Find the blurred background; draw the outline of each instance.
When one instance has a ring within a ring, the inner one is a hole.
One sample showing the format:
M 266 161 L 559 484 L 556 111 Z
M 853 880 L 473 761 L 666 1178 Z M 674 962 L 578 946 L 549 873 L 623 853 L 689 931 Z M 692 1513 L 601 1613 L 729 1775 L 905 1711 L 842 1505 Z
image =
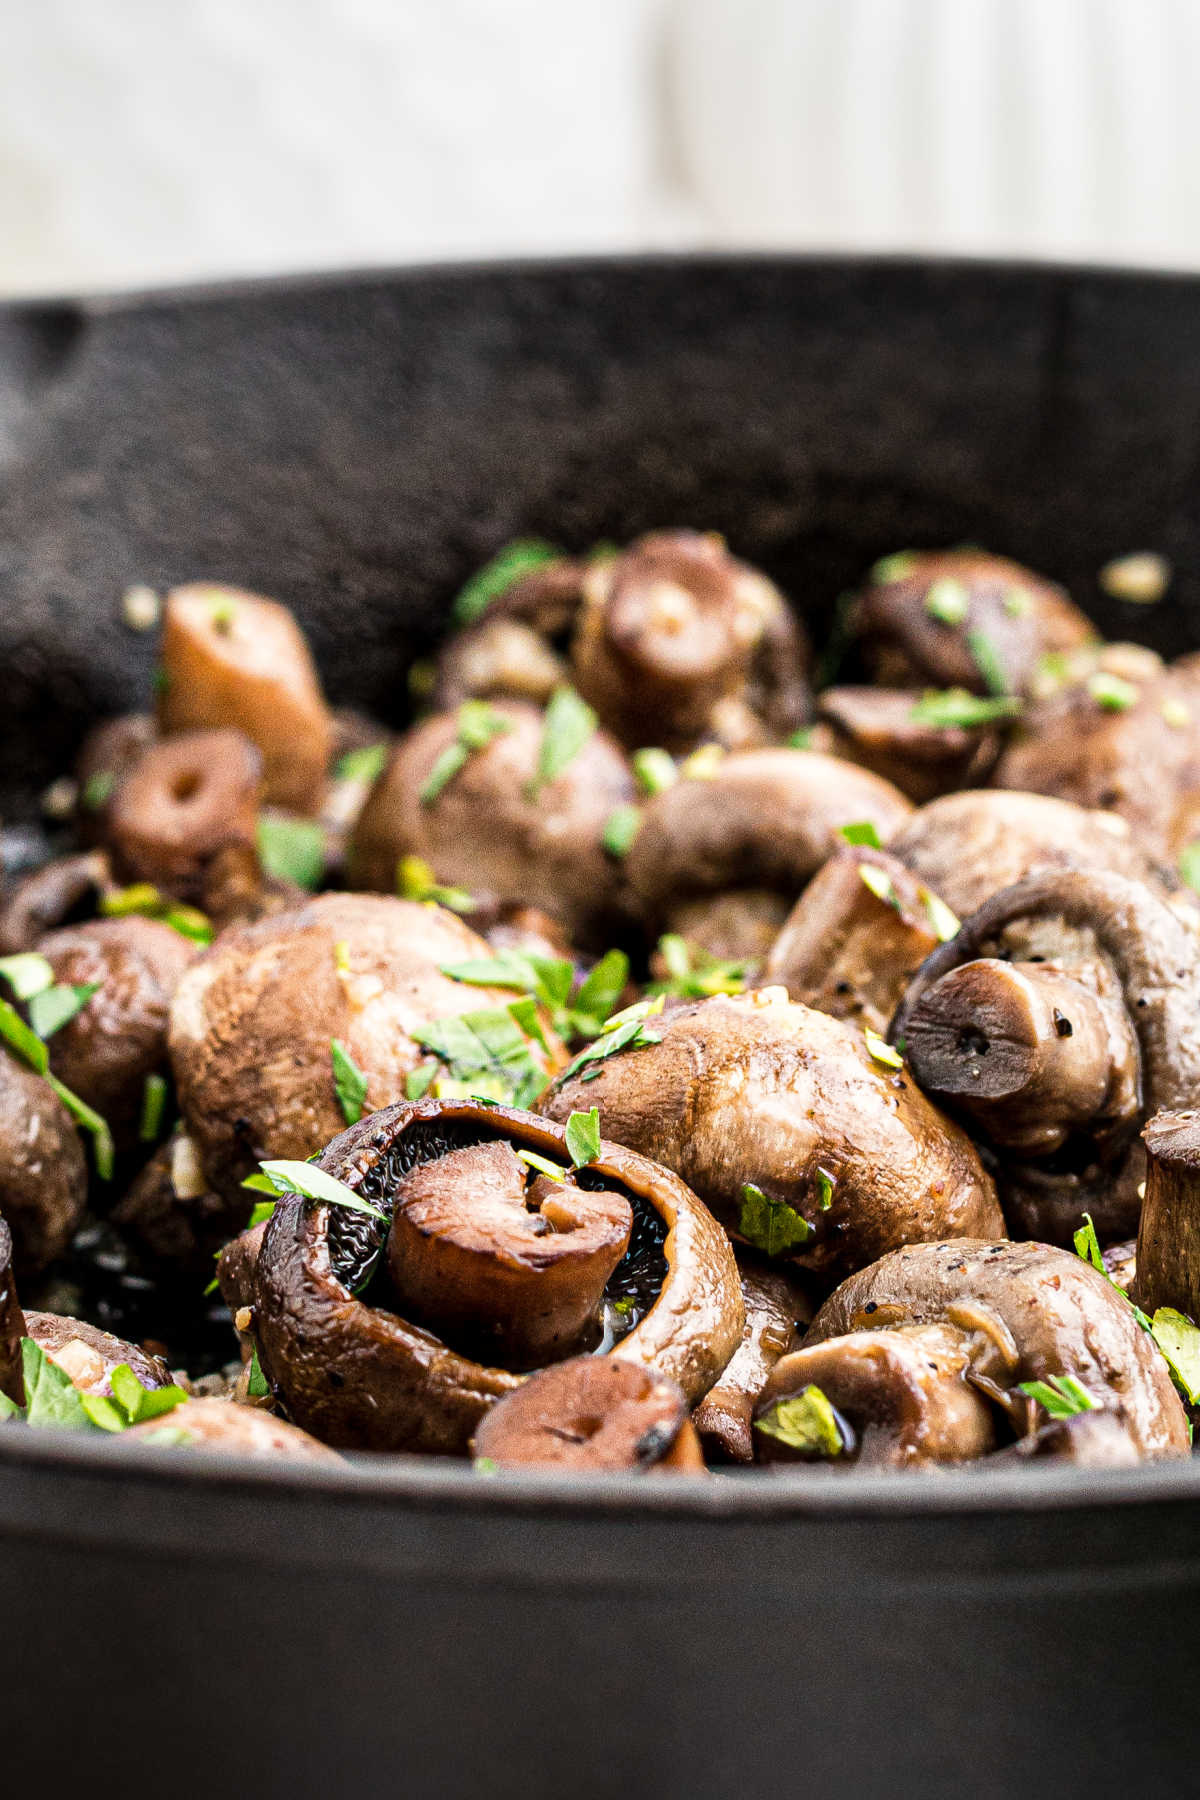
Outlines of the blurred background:
M 843 247 L 980 252 L 1200 266 L 1200 9 L 1195 0 L 602 0 L 192 0 L 0 0 L 0 291 L 15 294 L 450 257 L 686 246 Z

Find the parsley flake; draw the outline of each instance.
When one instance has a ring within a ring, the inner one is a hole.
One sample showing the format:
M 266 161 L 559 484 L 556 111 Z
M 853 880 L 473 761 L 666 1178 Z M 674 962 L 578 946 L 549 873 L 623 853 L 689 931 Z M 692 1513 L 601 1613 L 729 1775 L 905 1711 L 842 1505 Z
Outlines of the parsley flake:
M 373 786 L 386 766 L 389 754 L 389 746 L 385 741 L 375 745 L 359 748 L 348 752 L 340 759 L 335 771 L 335 779 L 342 781 L 351 781 Z
M 519 579 L 558 560 L 561 554 L 553 545 L 539 538 L 516 539 L 505 546 L 467 581 L 453 602 L 452 615 L 454 622 L 460 626 L 471 624 L 478 620 L 493 602 L 509 590 Z
M 938 622 L 949 627 L 957 627 L 964 623 L 970 609 L 970 591 L 965 582 L 955 577 L 942 577 L 932 583 L 925 594 L 924 603 L 925 611 Z
M 357 1065 L 343 1043 L 335 1037 L 330 1043 L 332 1067 L 335 1091 L 347 1126 L 359 1123 L 364 1114 L 368 1084 L 368 1078 Z
M 257 837 L 260 860 L 265 874 L 272 878 L 289 882 L 308 891 L 316 891 L 320 886 L 325 875 L 326 853 L 324 832 L 317 821 L 280 814 L 262 814 L 258 820 Z
M 1087 692 L 1102 710 L 1122 713 L 1134 706 L 1140 697 L 1140 689 L 1134 684 L 1116 675 L 1103 671 L 1096 671 L 1088 677 L 1086 684 Z
M 616 858 L 624 858 L 632 846 L 640 827 L 641 815 L 637 805 L 631 803 L 616 807 L 608 816 L 601 833 L 601 844 L 605 851 Z
M 983 631 L 975 630 L 967 633 L 968 648 L 988 692 L 992 697 L 1009 698 L 1009 681 L 998 651 L 992 639 Z
M 546 707 L 535 775 L 525 785 L 526 798 L 534 799 L 566 770 L 595 732 L 598 722 L 595 712 L 572 687 L 564 685 L 555 689 Z
M 1041 1405 L 1052 1419 L 1062 1419 L 1099 1409 L 1097 1401 L 1085 1390 L 1075 1377 L 1068 1374 L 1050 1376 L 1047 1381 L 1035 1380 L 1021 1383 L 1018 1390 Z
M 952 729 L 975 730 L 1016 717 L 1022 712 L 1023 704 L 1019 697 L 1007 695 L 984 698 L 959 687 L 942 690 L 929 690 L 915 702 L 909 713 L 909 722 L 937 730 Z
M 595 1161 L 600 1156 L 601 1142 L 598 1107 L 593 1107 L 587 1111 L 571 1111 L 565 1127 L 566 1144 L 574 1168 L 583 1167 Z
M 279 1196 L 293 1195 L 368 1215 L 385 1224 L 390 1223 L 386 1214 L 354 1192 L 340 1180 L 311 1163 L 289 1160 L 264 1161 L 259 1167 Z
M 849 845 L 878 849 L 882 847 L 877 827 L 871 820 L 846 823 L 838 828 L 839 834 Z
M 637 749 L 630 760 L 636 782 L 645 795 L 652 796 L 666 791 L 678 781 L 678 771 L 674 760 L 666 750 L 653 747 Z
M 845 1445 L 834 1409 L 823 1391 L 814 1384 L 809 1384 L 798 1397 L 777 1401 L 755 1424 L 756 1429 L 813 1458 L 835 1458 L 843 1453 Z
M 747 1242 L 772 1258 L 803 1246 L 813 1236 L 813 1229 L 809 1222 L 788 1203 L 770 1198 L 756 1183 L 749 1182 L 742 1184 L 738 1230 Z
M 903 1068 L 903 1058 L 899 1051 L 869 1026 L 864 1026 L 864 1037 L 867 1050 L 872 1059 L 883 1066 L 898 1070 Z

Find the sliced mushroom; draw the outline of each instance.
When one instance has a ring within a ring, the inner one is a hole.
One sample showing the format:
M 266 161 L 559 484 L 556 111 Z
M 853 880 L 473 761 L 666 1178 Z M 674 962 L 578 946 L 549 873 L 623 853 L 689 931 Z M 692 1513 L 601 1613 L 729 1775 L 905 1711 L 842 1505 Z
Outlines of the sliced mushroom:
M 921 697 L 916 691 L 873 687 L 826 688 L 817 703 L 817 719 L 830 730 L 830 753 L 888 779 L 918 806 L 940 795 L 985 781 L 1000 752 L 1002 739 L 995 725 L 935 725 L 925 722 L 917 705 Z
M 256 1408 L 216 1398 L 193 1398 L 181 1403 L 166 1415 L 133 1427 L 123 1434 L 123 1441 L 134 1443 L 142 1441 L 231 1456 L 333 1462 L 341 1462 L 338 1454 L 288 1422 Z
M 481 1420 L 472 1447 L 477 1458 L 501 1468 L 534 1465 L 586 1471 L 653 1470 L 672 1473 L 703 1472 L 704 1461 L 681 1388 L 672 1380 L 619 1358 L 579 1357 L 534 1374 L 514 1391 L 501 1398 Z
M 839 1431 L 823 1446 L 825 1455 L 867 1467 L 909 1468 L 967 1461 L 988 1453 L 995 1445 L 994 1411 L 986 1399 L 969 1382 L 973 1336 L 954 1325 L 939 1322 L 872 1331 L 863 1329 L 800 1348 L 778 1362 L 768 1378 L 755 1410 L 754 1448 L 759 1461 L 810 1461 L 821 1451 L 803 1440 L 799 1446 L 772 1427 L 783 1407 L 815 1387 L 832 1408 Z
M 172 1385 L 171 1373 L 159 1357 L 148 1355 L 136 1345 L 121 1339 L 82 1320 L 49 1313 L 25 1311 L 25 1335 L 34 1340 L 50 1360 L 66 1373 L 75 1387 L 85 1393 L 110 1395 L 112 1371 L 126 1364 L 143 1388 L 157 1389 Z
M 433 794 L 428 789 L 440 761 L 461 741 L 463 726 L 459 714 L 440 714 L 403 736 L 359 820 L 350 857 L 351 876 L 357 886 L 394 893 L 400 860 L 411 855 L 428 863 L 441 883 L 465 888 L 486 902 L 533 904 L 561 919 L 572 936 L 594 936 L 617 912 L 621 865 L 603 848 L 603 831 L 616 810 L 633 802 L 633 779 L 623 753 L 605 732 L 593 731 L 555 779 L 539 786 L 537 772 L 546 729 L 544 716 L 534 708 L 511 700 L 491 709 L 495 733 L 483 747 L 470 751 L 460 769 Z
M 19 1274 L 38 1273 L 65 1251 L 83 1214 L 87 1193 L 87 1169 L 83 1150 L 69 1113 L 48 1082 L 0 1051 L 0 1210 L 12 1231 L 15 1267 Z
M 789 915 L 766 960 L 764 980 L 785 985 L 790 997 L 823 1012 L 884 1032 L 922 962 L 957 925 L 955 915 L 893 856 L 871 848 L 843 845 L 811 880 Z
M 1195 1319 L 1200 1317 L 1200 1111 L 1161 1111 L 1151 1118 L 1143 1134 L 1146 1151 L 1145 1198 L 1138 1231 L 1133 1297 L 1150 1314 L 1162 1306 L 1174 1308 Z
M 508 1006 L 512 992 L 466 985 L 442 974 L 439 966 L 488 957 L 487 945 L 454 915 L 441 908 L 379 896 L 326 894 L 291 913 L 226 931 L 182 979 L 172 1003 L 169 1042 L 179 1101 L 210 1186 L 229 1203 L 234 1224 L 250 1209 L 240 1184 L 264 1157 L 305 1158 L 319 1149 L 345 1124 L 334 1083 L 332 1044 L 337 1039 L 367 1081 L 366 1109 L 381 1108 L 404 1094 L 405 1081 L 426 1054 L 412 1034 L 442 1017 Z M 549 1072 L 554 1060 L 534 1042 L 529 1054 Z
M 804 1289 L 787 1269 L 775 1267 L 741 1248 L 736 1252 L 746 1317 L 742 1341 L 720 1378 L 691 1415 L 705 1453 L 711 1461 L 748 1464 L 754 1461 L 752 1422 L 753 1408 L 774 1366 L 792 1348 L 796 1333 L 810 1322 L 813 1310 Z
M 163 685 L 159 702 L 159 723 L 168 735 L 225 729 L 239 732 L 259 748 L 264 764 L 264 799 L 299 813 L 314 813 L 320 806 L 334 738 L 333 723 L 323 698 L 307 644 L 290 610 L 278 603 L 230 587 L 199 583 L 175 589 L 166 600 L 162 646 Z
M 151 748 L 117 790 L 108 808 L 107 833 L 117 871 L 123 880 L 149 883 L 182 901 L 204 905 L 214 873 L 227 880 L 229 859 L 243 865 L 248 879 L 258 881 L 257 821 L 261 792 L 261 759 L 252 742 L 234 730 L 190 733 L 166 739 Z
M 1200 1090 L 1200 948 L 1195 935 L 1143 885 L 1119 875 L 1049 869 L 993 896 L 926 962 L 896 1015 L 891 1035 L 905 1042 L 914 1076 L 929 1093 L 985 1128 L 1000 1159 L 999 1186 L 1010 1225 L 1022 1234 L 1066 1243 L 1087 1209 L 1104 1237 L 1127 1237 L 1137 1222 L 1144 1158 L 1135 1133 L 1139 1123 L 1162 1108 L 1186 1105 Z M 988 950 L 1016 955 L 1015 965 L 999 961 Z
M 8 896 L 0 912 L 0 954 L 9 955 L 31 950 L 46 933 L 73 920 L 92 916 L 102 893 L 113 884 L 108 857 L 95 850 L 85 854 L 61 858 L 26 876 Z
M 973 548 L 934 552 L 901 552 L 876 565 L 854 608 L 852 624 L 878 680 L 887 686 L 956 686 L 982 693 L 1001 683 L 1009 694 L 1027 693 L 1042 657 L 1067 652 L 1094 639 L 1094 628 L 1061 588 L 1012 561 Z
M 1064 1377 L 1078 1384 L 1095 1408 L 1119 1418 L 1140 1459 L 1188 1455 L 1188 1424 L 1165 1361 L 1125 1300 L 1100 1273 L 1072 1252 L 1037 1243 L 962 1242 L 904 1246 L 850 1278 L 824 1303 L 805 1339 L 806 1347 L 833 1340 L 852 1344 L 851 1334 L 876 1332 L 881 1325 L 920 1326 L 977 1322 L 981 1345 L 995 1349 L 989 1362 L 972 1361 L 971 1378 L 982 1394 L 1007 1410 L 1018 1434 L 1038 1418 L 1019 1389 L 1027 1381 L 1053 1382 Z
M 992 1185 L 966 1135 L 927 1102 L 895 1053 L 877 1044 L 873 1053 L 862 1031 L 787 999 L 784 989 L 774 988 L 680 1006 L 646 1023 L 648 1043 L 586 1065 L 551 1088 L 540 1104 L 547 1116 L 563 1122 L 573 1110 L 598 1105 L 606 1134 L 677 1172 L 714 1211 L 756 1248 L 768 1249 L 771 1234 L 780 1240 L 780 1251 L 830 1284 L 901 1243 L 958 1236 L 1001 1235 L 1004 1228 Z M 747 1183 L 760 1192 L 747 1213 Z
M 629 1203 L 620 1193 L 582 1189 L 565 1170 L 558 1179 L 534 1173 L 504 1141 L 472 1145 L 416 1167 L 396 1186 L 387 1252 L 391 1281 L 405 1315 L 453 1340 L 473 1339 L 477 1350 L 510 1369 L 537 1368 L 598 1338 L 600 1306 L 606 1283 L 627 1249 L 634 1219 Z
M 284 1197 L 266 1227 L 252 1282 L 253 1325 L 262 1365 L 293 1419 L 324 1441 L 345 1448 L 462 1453 L 492 1401 L 518 1387 L 521 1378 L 511 1370 L 474 1361 L 394 1311 L 385 1273 L 372 1274 L 387 1236 L 387 1227 L 341 1208 Z M 575 1175 L 581 1187 L 624 1194 L 637 1219 L 630 1250 L 609 1284 L 622 1298 L 606 1308 L 608 1352 L 677 1382 L 690 1404 L 700 1399 L 724 1368 L 742 1335 L 743 1309 L 733 1253 L 716 1222 L 676 1177 L 630 1151 L 605 1142 L 597 1159 Z M 561 1164 L 569 1161 L 563 1130 L 531 1115 L 466 1101 L 427 1101 L 391 1107 L 340 1136 L 321 1156 L 320 1166 L 388 1214 L 409 1172 L 475 1144 L 505 1141 Z
M 575 682 L 611 731 L 631 749 L 651 741 L 682 751 L 710 738 L 736 748 L 781 738 L 804 723 L 809 704 L 805 673 L 809 653 L 802 631 L 781 593 L 763 575 L 731 556 L 720 536 L 665 530 L 645 536 L 619 556 L 591 561 L 583 574 L 583 604 L 570 651 Z
M 719 920 L 732 898 L 744 898 L 759 917 L 763 892 L 772 897 L 776 929 L 807 882 L 840 843 L 842 826 L 869 824 L 884 843 L 910 817 L 911 805 L 891 784 L 855 766 L 816 753 L 783 748 L 748 752 L 724 758 L 701 779 L 686 777 L 649 801 L 625 864 L 626 874 L 643 916 L 653 928 L 673 930 L 717 957 L 731 954 L 728 924 L 719 932 L 705 923 L 706 910 Z
M 21 1340 L 25 1333 L 24 1319 L 17 1293 L 13 1262 L 14 1252 L 11 1232 L 4 1218 L 0 1216 L 0 1393 L 17 1405 L 23 1404 L 24 1395 L 21 1350 Z

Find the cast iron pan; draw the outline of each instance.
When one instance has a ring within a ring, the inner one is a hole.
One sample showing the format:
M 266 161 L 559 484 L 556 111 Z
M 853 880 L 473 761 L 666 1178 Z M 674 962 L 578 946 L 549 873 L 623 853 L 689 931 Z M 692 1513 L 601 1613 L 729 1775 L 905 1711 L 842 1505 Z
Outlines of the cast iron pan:
M 711 258 L 426 271 L 0 311 L 0 811 L 14 817 L 64 764 L 89 718 L 145 696 L 155 648 L 120 622 L 126 584 L 222 577 L 288 600 L 313 638 L 333 698 L 403 717 L 406 665 L 434 640 L 456 584 L 508 536 L 536 532 L 576 548 L 662 523 L 714 527 L 783 583 L 819 632 L 836 596 L 876 555 L 908 545 L 978 541 L 1062 578 L 1105 631 L 1174 652 L 1200 645 L 1200 280 L 983 264 Z M 1200 1469 L 974 1472 L 916 1479 L 828 1477 L 568 1483 L 394 1460 L 333 1471 L 222 1463 L 31 1433 L 0 1433 L 0 1758 L 4 1793 L 431 1797 L 854 1796 L 856 1800 L 1189 1792 L 1196 1785 L 1195 1672 L 1200 1663 Z M 1105 559 L 1137 547 L 1163 550 L 1178 570 L 1169 599 L 1149 612 L 1104 599 L 1094 578 Z

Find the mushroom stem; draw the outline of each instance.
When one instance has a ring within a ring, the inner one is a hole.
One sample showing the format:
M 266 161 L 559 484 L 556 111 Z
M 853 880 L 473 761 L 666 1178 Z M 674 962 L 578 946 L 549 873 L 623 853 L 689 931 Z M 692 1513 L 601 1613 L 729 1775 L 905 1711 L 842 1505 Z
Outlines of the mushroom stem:
M 1124 1009 L 1105 1005 L 1095 993 L 1052 967 L 986 958 L 953 969 L 923 993 L 904 1023 L 906 1054 L 921 1088 L 968 1114 L 997 1146 L 1040 1157 L 1058 1151 L 1072 1131 L 1085 1126 L 1094 1132 L 1127 1125 L 1137 1116 L 1139 1059 L 1137 1041 Z
M 1200 1316 L 1200 1112 L 1159 1112 L 1142 1132 L 1147 1158 L 1145 1194 L 1138 1233 L 1133 1299 L 1147 1312 L 1170 1305 L 1194 1318 Z
M 653 1469 L 671 1473 L 703 1472 L 704 1461 L 682 1390 L 672 1381 L 621 1357 L 579 1357 L 538 1372 L 497 1403 L 477 1427 L 473 1447 L 476 1455 L 503 1466 L 547 1464 L 566 1469 L 611 1470 Z
M 26 1327 L 18 1299 L 13 1271 L 13 1247 L 11 1233 L 5 1221 L 0 1217 L 0 1392 L 20 1406 L 24 1401 L 21 1353 L 21 1341 Z

